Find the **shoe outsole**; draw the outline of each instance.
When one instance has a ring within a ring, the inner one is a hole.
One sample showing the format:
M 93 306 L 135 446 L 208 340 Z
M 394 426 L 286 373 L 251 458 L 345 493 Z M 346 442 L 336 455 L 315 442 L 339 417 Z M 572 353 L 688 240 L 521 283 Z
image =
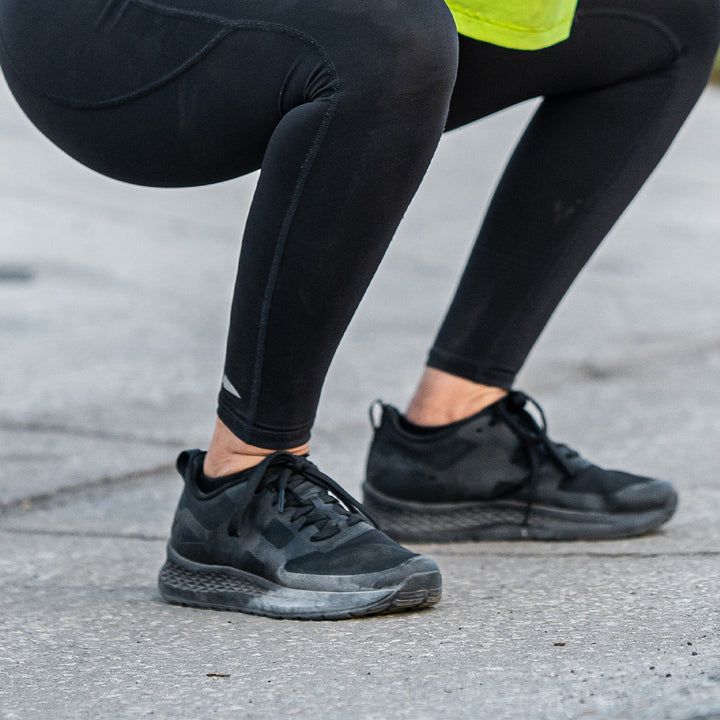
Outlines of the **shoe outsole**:
M 673 493 L 663 507 L 636 513 L 597 513 L 534 505 L 526 522 L 526 504 L 519 501 L 497 501 L 450 503 L 421 503 L 396 499 L 384 495 L 365 482 L 363 506 L 370 512 L 382 531 L 398 542 L 433 543 L 520 540 L 570 541 L 619 539 L 646 534 L 656 529 L 671 518 L 677 506 L 677 495 Z
M 161 597 L 169 603 L 193 607 L 240 612 L 281 619 L 314 620 L 332 620 L 357 618 L 372 615 L 419 610 L 430 607 L 440 600 L 442 589 L 441 574 L 437 571 L 411 573 L 395 587 L 342 592 L 314 591 L 284 587 L 255 575 L 229 567 L 205 565 L 186 560 L 168 548 L 168 558 L 160 572 L 158 584 Z

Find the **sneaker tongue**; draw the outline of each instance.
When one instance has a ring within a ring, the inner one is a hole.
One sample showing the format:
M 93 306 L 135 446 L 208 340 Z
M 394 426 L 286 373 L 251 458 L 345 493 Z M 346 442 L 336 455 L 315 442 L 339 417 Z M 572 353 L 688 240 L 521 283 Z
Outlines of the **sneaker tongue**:
M 566 446 L 552 442 L 547 435 L 547 426 L 542 408 L 528 396 L 519 391 L 512 391 L 504 400 L 502 413 L 507 412 L 508 416 L 506 420 L 509 424 L 515 426 L 515 430 L 529 443 L 533 445 L 545 456 L 552 461 L 570 477 L 574 476 L 589 464 L 574 451 Z M 534 406 L 541 417 L 540 424 L 525 408 L 528 403 Z
M 316 509 L 323 513 L 332 521 L 339 517 L 346 518 L 352 515 L 340 501 L 323 488 L 304 478 L 297 476 L 287 484 L 287 489 L 292 492 L 286 494 L 285 504 L 290 507 L 312 504 Z
M 292 508 L 298 508 L 300 515 L 304 516 L 306 525 L 316 525 L 318 532 L 314 539 L 321 539 L 335 535 L 343 524 L 354 524 L 362 520 L 363 516 L 348 509 L 335 495 L 337 485 L 319 471 L 307 459 L 289 456 L 281 456 L 274 462 L 269 463 L 264 475 L 264 483 L 267 488 L 271 488 L 279 493 L 278 506 L 280 512 Z M 340 487 L 337 491 L 343 498 L 343 491 Z M 355 508 L 350 497 L 351 507 Z
M 291 491 L 290 495 L 296 496 L 302 503 L 311 502 L 314 504 L 321 503 L 328 494 L 322 488 L 310 481 L 300 476 L 295 475 L 288 483 L 287 490 Z
M 354 515 L 343 506 L 340 501 L 324 489 L 305 479 L 293 479 L 288 484 L 285 495 L 285 501 L 286 507 L 302 507 L 307 508 L 306 522 L 315 526 L 318 530 L 312 539 L 316 540 L 328 539 L 338 533 L 343 525 L 351 525 L 361 521 L 360 515 Z

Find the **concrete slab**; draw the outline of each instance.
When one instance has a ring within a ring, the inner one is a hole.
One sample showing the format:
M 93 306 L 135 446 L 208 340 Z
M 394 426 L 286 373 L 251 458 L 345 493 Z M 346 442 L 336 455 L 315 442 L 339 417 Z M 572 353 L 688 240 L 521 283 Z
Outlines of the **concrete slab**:
M 720 666 L 717 597 L 720 590 L 716 555 L 691 554 L 663 558 L 564 556 L 497 558 L 478 553 L 439 558 L 446 580 L 444 600 L 430 612 L 346 622 L 302 623 L 172 607 L 158 600 L 153 582 L 164 551 L 160 542 L 25 535 L 0 534 L 0 542 L 14 550 L 14 560 L 0 559 L 0 631 L 5 649 L 0 660 L 4 680 L 0 692 L 4 718 L 158 717 L 347 718 L 579 718 L 586 717 L 644 719 L 706 717 L 720 708 Z

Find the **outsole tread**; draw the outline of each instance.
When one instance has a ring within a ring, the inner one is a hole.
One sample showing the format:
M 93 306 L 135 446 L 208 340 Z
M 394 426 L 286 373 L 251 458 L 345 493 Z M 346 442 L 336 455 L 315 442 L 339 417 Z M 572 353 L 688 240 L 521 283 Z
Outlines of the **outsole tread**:
M 269 594 L 267 588 L 221 571 L 211 570 L 200 571 L 182 567 L 169 559 L 161 570 L 159 577 L 159 588 L 162 598 L 170 603 L 187 607 L 237 612 L 279 619 L 310 620 L 329 620 L 352 619 L 375 615 L 391 614 L 429 608 L 439 601 L 442 593 L 440 573 L 428 573 L 426 578 L 416 574 L 406 578 L 403 584 L 380 601 L 367 606 L 329 612 L 295 611 L 272 612 L 258 609 L 247 603 L 244 598 L 254 599 Z M 204 600 L 188 597 L 196 593 L 237 594 L 236 602 L 218 600 Z M 413 587 L 422 580 L 430 586 L 422 588 Z M 406 585 L 413 585 L 412 589 L 403 589 Z
M 466 507 L 455 507 L 446 510 L 436 507 L 422 509 L 418 503 L 385 498 L 375 491 L 366 489 L 365 506 L 385 533 L 399 542 L 418 543 L 430 543 L 530 540 L 558 541 L 609 540 L 638 536 L 655 530 L 672 517 L 677 505 L 676 499 L 665 507 L 641 513 L 595 513 L 540 506 L 534 506 L 526 522 L 525 507 L 522 503 L 506 504 L 468 503 Z

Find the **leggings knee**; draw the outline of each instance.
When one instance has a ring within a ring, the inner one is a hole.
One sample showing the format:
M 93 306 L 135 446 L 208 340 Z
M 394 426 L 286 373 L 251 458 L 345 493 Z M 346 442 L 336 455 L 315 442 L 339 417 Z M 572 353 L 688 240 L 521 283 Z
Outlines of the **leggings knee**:
M 681 48 L 681 54 L 687 57 L 696 59 L 700 67 L 708 71 L 715 57 L 720 41 L 720 0 L 685 0 L 677 5 L 673 20 L 674 26 L 678 31 Z
M 457 33 L 453 19 L 443 0 L 418 0 L 410 5 L 403 2 L 382 2 L 357 25 L 353 40 L 361 49 L 354 54 L 354 61 L 345 78 L 341 78 L 341 86 L 349 90 L 356 89 L 363 93 L 387 94 L 400 102 L 405 98 L 414 99 L 421 97 L 450 97 L 457 73 Z

